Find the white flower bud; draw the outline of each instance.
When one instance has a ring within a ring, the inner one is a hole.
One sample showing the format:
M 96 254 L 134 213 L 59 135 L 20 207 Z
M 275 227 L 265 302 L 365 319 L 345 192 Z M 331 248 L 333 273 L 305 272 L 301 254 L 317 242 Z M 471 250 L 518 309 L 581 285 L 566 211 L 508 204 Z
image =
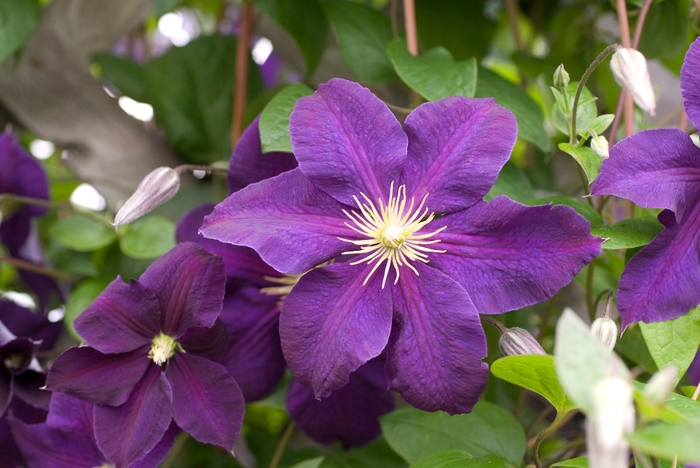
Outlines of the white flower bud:
M 591 149 L 598 155 L 606 159 L 609 157 L 609 144 L 606 138 L 602 135 L 598 135 L 592 137 L 590 145 Z
M 629 445 L 624 434 L 634 431 L 635 413 L 633 401 L 633 390 L 631 384 L 625 379 L 615 376 L 611 376 L 600 380 L 593 386 L 593 414 L 589 415 L 586 422 L 587 438 L 587 450 L 589 461 L 589 466 L 599 468 L 627 468 L 629 459 Z
M 499 341 L 499 347 L 504 356 L 521 355 L 529 355 L 533 354 L 546 355 L 545 351 L 533 336 L 527 331 L 518 327 L 512 327 L 503 333 Z
M 644 111 L 651 115 L 655 115 L 655 108 L 656 104 L 654 91 L 652 87 L 646 60 L 643 54 L 634 49 L 628 48 L 620 48 L 613 55 L 611 61 L 611 68 L 615 79 L 619 85 L 629 92 L 636 104 Z
M 643 390 L 644 395 L 657 404 L 665 403 L 668 398 L 675 387 L 678 377 L 678 369 L 673 365 L 667 365 L 652 376 Z
M 122 225 L 127 224 L 139 218 L 170 199 L 178 192 L 180 184 L 179 174 L 174 169 L 167 167 L 161 167 L 154 170 L 143 179 L 134 193 L 125 203 L 116 215 L 113 225 L 117 228 Z
M 614 320 L 607 317 L 602 317 L 595 320 L 591 326 L 591 332 L 593 336 L 611 350 L 614 349 L 618 335 L 618 328 Z
M 570 77 L 566 71 L 563 65 L 564 64 L 560 64 L 555 71 L 553 78 L 553 83 L 555 87 L 560 88 L 565 88 L 569 85 Z

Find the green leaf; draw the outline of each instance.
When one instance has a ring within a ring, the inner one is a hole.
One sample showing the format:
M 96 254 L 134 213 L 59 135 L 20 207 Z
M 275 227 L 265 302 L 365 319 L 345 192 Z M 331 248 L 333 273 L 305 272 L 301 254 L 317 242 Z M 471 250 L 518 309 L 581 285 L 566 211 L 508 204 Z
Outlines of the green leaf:
M 669 364 L 674 365 L 678 370 L 678 381 L 683 376 L 694 358 L 700 344 L 700 307 L 693 309 L 687 314 L 672 320 L 650 323 L 639 323 L 641 330 L 650 353 L 656 364 L 660 369 Z
M 153 8 L 155 17 L 159 18 L 172 10 L 184 0 L 152 0 Z
M 558 146 L 560 150 L 572 156 L 582 168 L 586 175 L 588 183 L 590 184 L 595 180 L 599 173 L 604 158 L 595 153 L 591 148 L 574 145 L 567 143 L 560 143 Z
M 593 131 L 598 135 L 602 134 L 611 124 L 613 122 L 615 115 L 613 114 L 604 114 L 597 117 L 592 120 L 589 126 L 589 130 Z
M 327 46 L 328 32 L 328 24 L 318 0 L 253 0 L 254 7 L 261 12 L 276 22 L 290 34 L 303 54 L 306 64 L 306 77 L 311 76 L 319 63 Z
M 405 463 L 389 446 L 384 438 L 380 437 L 365 445 L 345 451 L 339 450 L 327 456 L 319 468 L 362 468 L 371 467 L 394 468 L 405 468 Z
M 666 406 L 677 413 L 681 415 L 687 420 L 697 426 L 700 426 L 700 402 L 676 393 L 672 393 L 666 403 Z
M 39 4 L 36 0 L 4 0 L 0 2 L 0 63 L 4 62 L 8 57 L 20 49 L 23 44 L 28 40 L 38 25 L 41 17 L 41 8 Z
M 505 195 L 514 200 L 523 203 L 534 198 L 534 189 L 530 181 L 522 170 L 518 166 L 508 161 L 502 168 L 495 183 L 491 189 L 484 197 L 486 201 L 490 200 L 500 195 Z
M 505 468 L 505 464 L 502 459 L 494 455 L 490 455 L 480 458 L 475 458 L 466 452 L 455 450 L 450 450 L 434 454 L 422 459 L 416 463 L 412 464 L 409 468 Z
M 146 77 L 144 67 L 132 60 L 127 58 L 115 56 L 109 53 L 103 53 L 94 54 L 91 61 L 100 66 L 102 77 L 108 81 L 113 85 L 123 94 L 139 102 L 146 102 L 148 99 L 145 84 Z
M 299 83 L 287 87 L 275 96 L 267 105 L 262 112 L 259 123 L 262 151 L 266 153 L 275 151 L 292 152 L 289 129 L 289 118 L 298 99 L 312 94 L 313 90 L 303 83 Z
M 549 196 L 526 201 L 523 203 L 529 206 L 543 205 L 549 203 L 568 206 L 572 208 L 579 214 L 585 218 L 592 226 L 598 226 L 603 225 L 603 220 L 601 216 L 592 206 L 578 198 L 565 196 Z
M 492 71 L 479 66 L 477 85 L 475 97 L 494 97 L 497 103 L 509 109 L 515 115 L 518 125 L 518 136 L 532 143 L 545 152 L 551 151 L 551 142 L 544 128 L 543 117 L 540 107 L 518 86 L 508 81 Z
M 624 378 L 629 378 L 629 372 L 619 357 L 593 337 L 588 326 L 570 309 L 565 309 L 557 324 L 555 339 L 555 367 L 561 384 L 572 401 L 589 415 L 593 410 L 592 391 L 595 383 L 613 373 Z
M 577 134 L 581 134 L 585 132 L 589 132 L 593 122 L 597 115 L 596 99 L 590 91 L 584 86 L 580 96 L 576 113 L 577 115 L 576 130 Z M 569 136 L 569 124 L 568 119 L 559 100 L 553 107 L 551 116 L 552 122 L 557 129 L 565 135 Z M 578 82 L 570 82 L 566 89 L 566 97 L 568 100 L 568 108 L 573 111 L 573 105 L 576 92 L 578 86 Z M 596 126 L 601 124 L 597 121 Z
M 683 422 L 657 423 L 651 424 L 627 436 L 631 446 L 653 456 L 671 459 L 678 457 L 678 462 L 700 461 L 700 427 L 694 424 Z
M 392 39 L 391 23 L 388 17 L 364 4 L 341 0 L 325 0 L 323 6 L 337 39 L 340 53 L 343 63 L 357 79 L 368 82 L 379 83 L 396 80 L 397 76 L 386 52 L 387 45 Z
M 71 291 L 70 296 L 66 304 L 66 309 L 64 321 L 68 330 L 75 339 L 80 342 L 84 340 L 78 335 L 73 326 L 74 321 L 94 300 L 106 287 L 110 281 L 104 278 L 91 278 L 81 282 Z
M 404 83 L 413 89 L 429 101 L 434 101 L 450 96 L 456 96 L 473 97 L 476 90 L 477 76 L 477 66 L 475 58 L 462 62 L 455 62 L 449 51 L 441 47 L 434 48 L 418 57 L 412 55 L 406 48 L 405 42 L 398 38 L 388 43 L 387 52 L 396 72 Z
M 447 48 L 457 60 L 465 60 L 475 57 L 479 60 L 489 52 L 489 46 L 498 26 L 497 22 L 484 16 L 484 12 L 487 6 L 487 0 L 439 0 L 416 0 L 415 6 L 418 37 L 424 51 L 439 46 Z
M 589 468 L 588 459 L 585 457 L 578 457 L 580 458 L 575 458 L 555 463 L 550 466 L 553 468 L 557 467 L 566 468 Z
M 219 160 L 228 160 L 231 152 L 231 122 L 233 89 L 235 82 L 234 72 L 236 49 L 236 39 L 231 36 L 216 35 L 199 37 L 182 47 L 173 47 L 164 55 L 151 61 L 146 67 L 146 82 L 147 102 L 153 106 L 156 120 L 164 129 L 169 143 L 190 163 L 204 164 Z M 258 67 L 249 60 L 248 93 L 254 95 L 262 86 Z
M 665 0 L 655 2 L 649 10 L 644 25 L 638 48 L 648 59 L 658 58 L 665 59 L 670 59 L 682 53 L 686 45 L 686 40 L 691 23 L 689 19 L 689 9 L 688 0 Z
M 526 451 L 526 441 L 524 431 L 512 414 L 491 403 L 479 401 L 471 413 L 451 416 L 443 412 L 428 413 L 409 407 L 401 408 L 380 418 L 380 422 L 384 436 L 391 447 L 409 463 L 414 463 L 427 456 L 446 450 L 462 450 L 476 457 L 494 454 L 509 462 L 519 466 Z
M 321 456 L 320 457 L 316 457 L 311 459 L 305 460 L 292 466 L 292 467 L 289 468 L 318 468 L 322 463 L 325 459 L 325 457 Z
M 175 246 L 175 225 L 168 219 L 157 216 L 146 216 L 130 224 L 128 230 L 120 239 L 119 245 L 122 252 L 129 257 L 137 259 L 150 259 L 159 257 Z
M 49 234 L 64 245 L 74 250 L 86 252 L 100 249 L 114 242 L 117 238 L 116 232 L 110 227 L 97 221 L 82 215 L 74 214 L 67 218 L 58 221 L 49 228 Z
M 617 341 L 615 349 L 619 354 L 634 363 L 642 366 L 647 373 L 651 374 L 657 371 L 658 369 L 652 358 L 642 335 L 640 327 L 636 324 L 631 324 Z
M 643 246 L 648 244 L 663 228 L 656 218 L 652 217 L 642 217 L 636 218 L 626 219 L 612 225 L 604 225 L 592 227 L 591 232 L 592 235 L 606 239 L 602 246 L 605 249 L 625 249 Z
M 576 408 L 575 404 L 567 397 L 557 378 L 553 356 L 533 355 L 519 355 L 504 357 L 494 362 L 491 366 L 491 372 L 498 378 L 530 390 L 542 396 L 552 404 L 558 413 L 563 415 Z

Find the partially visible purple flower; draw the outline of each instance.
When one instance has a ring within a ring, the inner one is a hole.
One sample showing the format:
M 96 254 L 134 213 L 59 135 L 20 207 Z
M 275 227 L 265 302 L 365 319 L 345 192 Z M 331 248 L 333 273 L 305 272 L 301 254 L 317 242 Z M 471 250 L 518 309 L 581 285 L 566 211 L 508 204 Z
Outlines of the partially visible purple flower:
M 48 416 L 45 422 L 34 424 L 28 424 L 16 418 L 10 418 L 10 424 L 14 438 L 22 452 L 29 468 L 91 468 L 108 465 L 112 465 L 112 461 L 105 457 L 97 445 L 94 434 L 94 405 L 58 392 L 52 395 Z M 173 443 L 174 437 L 180 430 L 173 422 L 155 448 L 143 458 L 126 466 L 133 468 L 147 468 L 156 467 L 165 458 Z
M 38 350 L 42 351 L 51 349 L 55 343 L 63 327 L 61 322 L 51 323 L 43 313 L 36 313 L 17 304 L 11 301 L 0 299 L 0 320 L 15 336 L 27 338 L 40 342 Z
M 610 151 L 610 158 L 603 162 L 600 174 L 592 188 L 593 195 L 614 195 L 629 199 L 643 208 L 664 208 L 658 218 L 665 229 L 627 263 L 618 284 L 617 301 L 623 330 L 631 323 L 639 321 L 652 322 L 668 320 L 681 316 L 700 303 L 700 259 L 698 255 L 700 235 L 700 150 L 685 132 L 677 129 L 658 129 L 642 131 L 617 143 Z M 681 70 L 680 84 L 686 113 L 695 126 L 700 125 L 700 41 L 696 40 L 690 47 Z
M 292 145 L 300 167 L 242 189 L 219 204 L 200 231 L 208 238 L 254 248 L 264 261 L 283 274 L 305 274 L 285 299 L 280 316 L 280 333 L 285 356 L 294 376 L 320 399 L 347 384 L 352 372 L 387 349 L 386 371 L 392 387 L 417 408 L 455 413 L 469 412 L 484 389 L 489 368 L 482 360 L 488 350 L 478 313 L 501 313 L 549 298 L 600 252 L 600 240 L 590 236 L 587 222 L 569 208 L 560 206 L 525 207 L 504 197 L 482 202 L 512 150 L 517 132 L 514 115 L 489 99 L 450 98 L 421 105 L 405 119 L 404 131 L 384 103 L 358 84 L 336 79 L 320 87 L 313 96 L 300 98 L 290 118 Z M 324 262 L 349 254 L 350 260 L 313 269 Z
M 199 441 L 219 445 L 230 451 L 241 428 L 244 402 L 239 387 L 222 365 L 228 346 L 225 329 L 219 318 L 224 292 L 225 275 L 222 261 L 193 243 L 182 243 L 153 263 L 139 279 L 126 284 L 117 277 L 74 322 L 75 328 L 90 346 L 69 349 L 57 358 L 47 378 L 47 387 L 53 391 L 64 392 L 98 406 L 94 410 L 94 426 L 97 445 L 105 456 L 119 466 L 126 466 L 150 452 L 162 438 L 172 421 Z
M 40 164 L 22 148 L 9 131 L 5 131 L 0 136 L 0 194 L 9 194 L 45 200 L 49 199 L 48 179 Z M 44 214 L 48 208 L 40 206 L 0 199 L 0 241 L 12 257 L 16 257 L 33 263 L 46 264 L 39 242 L 38 235 L 32 219 Z M 28 287 L 38 296 L 41 309 L 46 309 L 53 294 L 61 295 L 58 286 L 51 278 L 21 269 L 19 273 Z

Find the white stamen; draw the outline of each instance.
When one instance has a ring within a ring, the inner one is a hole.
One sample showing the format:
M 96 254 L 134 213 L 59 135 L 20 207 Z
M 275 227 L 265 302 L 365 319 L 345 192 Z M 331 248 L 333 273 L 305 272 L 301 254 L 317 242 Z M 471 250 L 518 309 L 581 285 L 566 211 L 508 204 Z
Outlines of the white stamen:
M 343 211 L 354 224 L 344 223 L 349 229 L 367 238 L 356 240 L 341 238 L 338 239 L 358 246 L 359 250 L 346 251 L 342 255 L 356 255 L 367 254 L 363 258 L 350 262 L 351 265 L 376 262 L 362 285 L 367 283 L 376 270 L 386 261 L 382 285 L 384 289 L 389 272 L 393 266 L 396 276 L 394 284 L 398 282 L 400 274 L 400 267 L 405 266 L 409 268 L 418 276 L 418 272 L 411 262 L 417 261 L 428 263 L 428 253 L 444 253 L 446 250 L 436 250 L 424 246 L 440 242 L 440 239 L 425 240 L 444 230 L 446 226 L 430 233 L 417 234 L 434 219 L 434 212 L 428 215 L 429 209 L 424 205 L 428 195 L 427 193 L 414 211 L 415 201 L 413 197 L 406 210 L 407 200 L 405 184 L 400 186 L 395 195 L 393 191 L 394 183 L 391 182 L 388 202 L 385 206 L 381 197 L 378 201 L 379 210 L 365 193 L 359 193 L 366 203 L 362 203 L 355 195 L 353 198 L 360 212 Z
M 148 354 L 149 359 L 151 359 L 159 366 L 165 363 L 170 358 L 174 356 L 176 349 L 180 349 L 183 351 L 180 345 L 171 337 L 162 333 L 153 338 L 151 349 Z

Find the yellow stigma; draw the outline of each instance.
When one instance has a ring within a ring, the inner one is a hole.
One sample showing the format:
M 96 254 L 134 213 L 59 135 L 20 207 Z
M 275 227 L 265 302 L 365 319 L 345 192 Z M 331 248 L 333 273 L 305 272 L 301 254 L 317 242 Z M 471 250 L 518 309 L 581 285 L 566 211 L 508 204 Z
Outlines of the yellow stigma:
M 149 359 L 152 359 L 159 367 L 175 354 L 176 349 L 184 351 L 180 345 L 171 337 L 163 333 L 161 333 L 153 339 L 151 348 L 148 354 Z
M 426 240 L 445 229 L 445 226 L 433 232 L 420 234 L 421 230 L 434 219 L 434 213 L 428 214 L 429 210 L 424 205 L 428 195 L 424 196 L 418 207 L 414 210 L 415 198 L 412 198 L 408 207 L 405 184 L 400 186 L 395 195 L 393 191 L 394 183 L 391 182 L 388 202 L 385 206 L 382 199 L 378 200 L 379 210 L 364 192 L 360 194 L 367 203 L 361 203 L 357 197 L 353 197 L 361 213 L 343 211 L 355 225 L 345 223 L 350 229 L 367 238 L 359 240 L 339 239 L 356 245 L 361 249 L 344 252 L 343 255 L 360 254 L 367 255 L 349 264 L 353 265 L 363 263 L 370 264 L 374 262 L 374 266 L 363 283 L 366 284 L 375 271 L 386 261 L 382 286 L 384 289 L 389 272 L 392 266 L 396 274 L 394 285 L 398 282 L 400 275 L 400 267 L 405 265 L 418 275 L 418 270 L 410 263 L 416 261 L 428 263 L 428 253 L 444 253 L 445 251 L 428 248 L 426 245 L 438 243 L 440 239 Z

